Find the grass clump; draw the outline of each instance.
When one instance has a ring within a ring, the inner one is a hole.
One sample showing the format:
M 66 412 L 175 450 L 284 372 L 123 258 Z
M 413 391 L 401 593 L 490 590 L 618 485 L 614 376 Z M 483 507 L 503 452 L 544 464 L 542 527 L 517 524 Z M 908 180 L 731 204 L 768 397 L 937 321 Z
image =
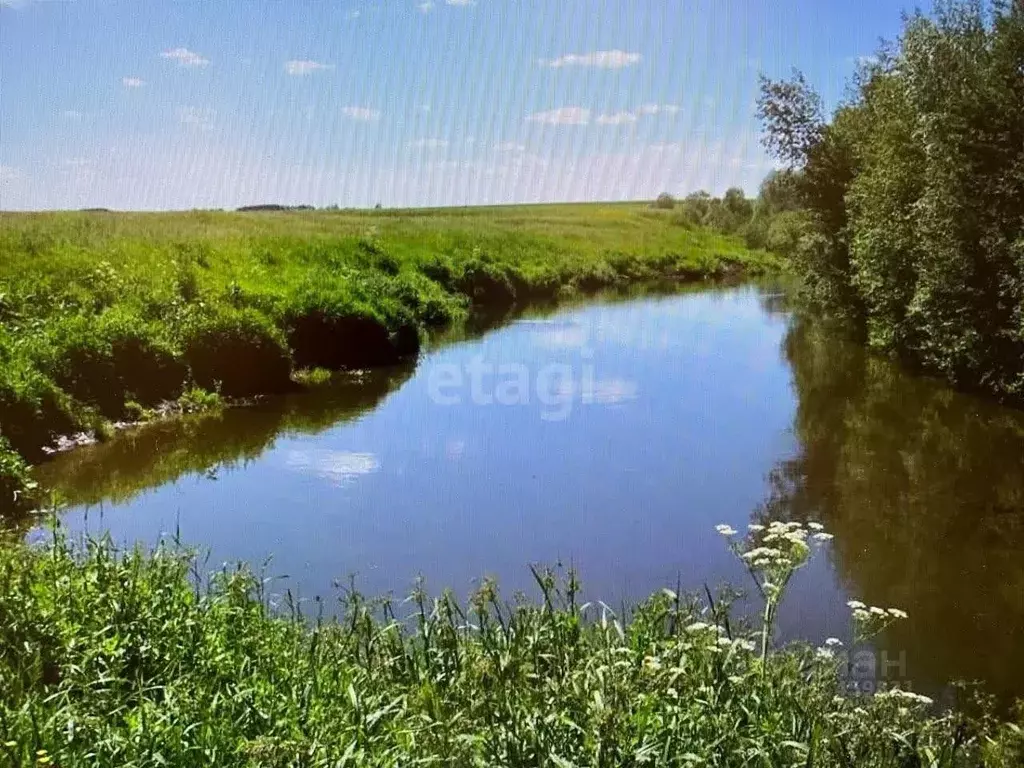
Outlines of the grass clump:
M 189 387 L 177 398 L 177 406 L 181 413 L 188 414 L 194 414 L 219 411 L 225 403 L 219 393 L 206 390 L 200 387 Z
M 389 600 L 369 601 L 352 588 L 342 595 L 338 618 L 323 618 L 324 604 L 273 599 L 263 580 L 244 568 L 227 568 L 204 578 L 195 557 L 174 546 L 119 552 L 107 539 L 71 546 L 57 534 L 49 544 L 0 548 L 0 720 L 5 727 L 4 757 L 16 764 L 33 764 L 41 754 L 60 766 L 138 764 L 272 766 L 398 765 L 613 766 L 980 766 L 1018 766 L 1024 744 L 1018 727 L 983 716 L 935 712 L 927 698 L 906 691 L 855 697 L 840 696 L 840 667 L 829 648 L 771 648 L 771 632 L 731 617 L 727 602 L 689 598 L 665 589 L 620 619 L 604 604 L 582 603 L 575 574 L 559 581 L 550 571 L 534 570 L 541 600 L 503 601 L 494 582 L 485 582 L 465 604 L 448 593 L 432 599 L 419 586 L 401 606 Z M 806 561 L 810 528 L 777 524 L 736 548 L 758 578 L 783 577 Z M 767 589 L 765 601 L 777 606 L 786 588 L 780 581 L 778 593 Z
M 333 372 L 325 368 L 304 368 L 293 372 L 292 377 L 294 381 L 305 386 L 321 386 L 331 381 L 333 376 Z

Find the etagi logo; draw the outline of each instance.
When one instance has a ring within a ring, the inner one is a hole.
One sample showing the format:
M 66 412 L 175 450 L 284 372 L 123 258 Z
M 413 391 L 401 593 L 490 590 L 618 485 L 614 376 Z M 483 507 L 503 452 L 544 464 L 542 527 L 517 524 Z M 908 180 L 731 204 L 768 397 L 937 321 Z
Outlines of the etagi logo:
M 431 401 L 441 406 L 453 406 L 468 403 L 481 406 L 539 406 L 541 419 L 545 421 L 565 421 L 577 405 L 610 404 L 636 398 L 636 382 L 620 378 L 599 378 L 595 373 L 593 349 L 583 348 L 578 351 L 579 363 L 549 363 L 539 366 L 510 362 L 494 363 L 478 355 L 462 363 L 435 363 L 428 373 L 428 390 Z

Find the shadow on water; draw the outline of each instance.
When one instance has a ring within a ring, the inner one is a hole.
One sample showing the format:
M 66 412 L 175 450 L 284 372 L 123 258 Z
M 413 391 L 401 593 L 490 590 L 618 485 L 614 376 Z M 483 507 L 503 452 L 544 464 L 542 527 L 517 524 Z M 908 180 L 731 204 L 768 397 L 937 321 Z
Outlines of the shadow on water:
M 834 535 L 833 563 L 850 594 L 871 605 L 904 608 L 911 618 L 888 631 L 884 643 L 890 663 L 889 676 L 932 691 L 952 680 L 983 680 L 990 692 L 1007 701 L 1024 689 L 1024 413 L 952 391 L 939 382 L 912 376 L 887 360 L 875 357 L 826 328 L 797 317 L 786 335 L 783 353 L 791 368 L 798 401 L 794 429 L 800 448 L 796 457 L 778 463 L 770 477 L 771 493 L 760 513 L 771 519 L 821 520 Z
M 279 436 L 319 433 L 339 423 L 353 420 L 373 409 L 412 376 L 416 365 L 408 364 L 348 375 L 338 375 L 330 382 L 299 393 L 265 399 L 250 407 L 228 408 L 220 412 L 167 420 L 127 430 L 106 443 L 91 445 L 70 452 L 38 467 L 35 474 L 42 486 L 54 489 L 60 501 L 72 506 L 127 502 L 146 490 L 170 483 L 185 475 L 212 472 L 248 463 L 272 447 Z

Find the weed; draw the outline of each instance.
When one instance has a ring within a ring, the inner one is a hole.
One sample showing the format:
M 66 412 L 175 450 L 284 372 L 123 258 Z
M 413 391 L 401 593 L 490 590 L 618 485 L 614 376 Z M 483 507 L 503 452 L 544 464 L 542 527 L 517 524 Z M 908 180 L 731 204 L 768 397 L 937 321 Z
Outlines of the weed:
M 366 599 L 353 585 L 340 594 L 337 618 L 326 618 L 323 601 L 304 602 L 268 591 L 269 581 L 239 566 L 204 575 L 201 560 L 170 542 L 151 552 L 117 550 L 108 539 L 68 543 L 57 530 L 49 543 L 0 547 L 0 719 L 5 729 L 0 751 L 11 764 L 34 765 L 42 754 L 57 765 L 393 765 L 822 766 L 1017 766 L 1023 753 L 1020 727 L 985 714 L 937 713 L 929 700 L 907 691 L 841 697 L 837 661 L 821 649 L 757 642 L 772 632 L 730 618 L 728 604 L 663 590 L 621 616 L 602 603 L 581 602 L 578 577 L 534 568 L 540 600 L 503 601 L 495 582 L 485 581 L 466 604 L 445 593 L 433 599 L 420 584 L 405 602 Z M 790 526 L 768 530 L 737 549 L 760 575 L 776 579 L 806 559 L 803 548 L 812 531 Z

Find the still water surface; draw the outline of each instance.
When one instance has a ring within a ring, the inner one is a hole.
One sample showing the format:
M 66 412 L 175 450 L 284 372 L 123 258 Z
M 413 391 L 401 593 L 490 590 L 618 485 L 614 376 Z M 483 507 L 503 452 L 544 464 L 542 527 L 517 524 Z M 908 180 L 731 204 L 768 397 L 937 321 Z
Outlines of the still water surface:
M 747 577 L 713 528 L 771 518 L 821 520 L 837 538 L 798 575 L 780 618 L 783 635 L 819 643 L 829 636 L 849 637 L 847 598 L 908 610 L 912 619 L 880 640 L 889 664 L 875 675 L 932 693 L 952 678 L 979 678 L 1000 696 L 1024 695 L 1024 415 L 911 376 L 814 324 L 789 316 L 777 292 L 745 286 L 593 303 L 520 319 L 478 337 L 436 345 L 416 366 L 343 378 L 321 389 L 211 416 L 159 424 L 61 457 L 40 469 L 41 481 L 59 488 L 72 505 L 62 520 L 72 531 L 110 532 L 115 541 L 154 541 L 170 531 L 211 552 L 210 564 L 244 559 L 282 578 L 275 587 L 307 597 L 332 595 L 353 573 L 362 592 L 404 594 L 420 574 L 429 588 L 468 593 L 483 575 L 497 576 L 505 595 L 533 587 L 528 563 L 575 565 L 589 597 L 615 604 L 640 598 L 664 586 L 745 585 Z

